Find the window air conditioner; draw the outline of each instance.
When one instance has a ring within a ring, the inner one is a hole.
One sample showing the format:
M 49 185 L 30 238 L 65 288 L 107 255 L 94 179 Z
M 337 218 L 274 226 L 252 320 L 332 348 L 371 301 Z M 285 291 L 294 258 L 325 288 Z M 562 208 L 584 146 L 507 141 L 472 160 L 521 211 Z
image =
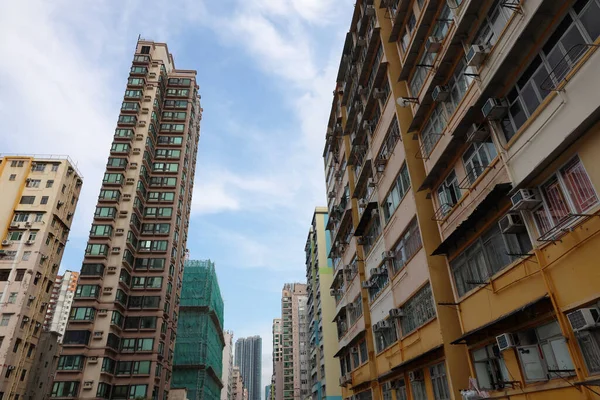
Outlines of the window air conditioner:
M 426 43 L 425 48 L 427 52 L 431 54 L 433 53 L 437 53 L 441 50 L 442 44 L 442 40 L 434 36 L 430 36 L 427 40 Z
M 83 385 L 83 389 L 87 389 L 88 390 L 93 388 L 93 381 L 84 381 Z
M 140 148 L 134 148 L 133 150 L 133 154 L 140 154 L 141 150 Z
M 582 308 L 566 315 L 574 332 L 576 332 L 596 327 L 600 324 L 600 310 L 594 307 L 592 308 Z
M 366 46 L 366 40 L 365 38 L 361 36 L 362 37 L 358 37 L 356 44 L 356 46 L 360 47 L 365 46 Z
M 379 216 L 379 210 L 376 208 L 371 210 L 371 218 L 378 218 Z
M 27 245 L 33 245 L 34 243 L 34 241 L 32 240 L 28 240 L 24 243 Z
M 334 297 L 339 294 L 340 291 L 336 289 L 330 289 L 330 296 L 333 297 Z
M 402 309 L 400 308 L 389 309 L 389 314 L 390 318 L 400 318 L 404 316 L 404 313 Z
M 488 53 L 488 49 L 484 46 L 480 45 L 472 45 L 469 49 L 466 54 L 467 64 L 469 66 L 475 67 L 479 67 L 483 62 Z
M 88 363 L 97 363 L 98 361 L 98 357 L 96 356 L 90 356 L 92 357 L 88 357 Z
M 109 266 L 107 269 L 107 273 L 110 274 L 115 274 L 117 270 L 117 267 L 113 266 Z
M 372 177 L 371 177 L 369 178 L 368 179 L 368 183 L 367 183 L 369 187 L 375 187 L 377 183 L 376 179 Z
M 448 99 L 450 92 L 450 88 L 446 85 L 439 85 L 434 88 L 434 89 L 432 93 L 432 97 L 434 101 L 439 102 L 444 102 Z
M 3 240 L 2 243 L 3 246 L 7 246 L 11 244 L 12 243 L 8 240 Z
M 380 321 L 375 324 L 376 330 L 382 330 L 390 328 L 390 324 L 389 321 L 383 320 L 381 321 Z
M 118 230 L 117 228 L 115 234 L 116 236 L 120 236 L 124 235 L 124 229 L 120 228 Z
M 530 188 L 528 189 L 521 189 L 511 196 L 511 201 L 514 206 L 510 209 L 514 211 L 531 210 L 538 206 L 542 202 L 539 190 Z
M 489 130 L 487 125 L 485 124 L 480 125 L 476 124 L 472 124 L 472 125 L 467 133 L 467 142 L 482 142 L 486 140 L 489 136 Z
M 119 254 L 120 252 L 120 247 L 113 247 L 112 250 L 112 254 Z
M 336 197 L 336 193 L 335 191 L 331 191 L 328 193 L 328 197 L 331 199 L 335 198 Z
M 375 9 L 373 5 L 367 5 L 365 9 L 365 15 L 370 16 L 374 16 L 375 14 Z
M 384 261 L 394 259 L 395 255 L 393 251 L 384 251 L 381 256 Z
M 13 228 L 20 228 L 20 224 L 16 222 L 11 222 L 10 227 Z
M 509 234 L 525 232 L 526 228 L 525 224 L 519 213 L 509 212 L 503 217 L 499 221 L 499 225 L 500 229 L 503 234 Z
M 358 202 L 358 206 L 361 208 L 366 208 L 368 204 L 368 201 L 365 199 L 360 199 Z
M 499 350 L 502 351 L 514 347 L 515 345 L 514 339 L 512 334 L 510 333 L 503 333 L 503 334 L 496 336 L 496 340 Z
M 98 315 L 104 316 L 108 314 L 108 310 L 106 309 L 101 309 L 99 310 L 98 311 Z
M 371 275 L 372 276 L 381 275 L 381 269 L 377 267 L 370 269 Z
M 362 281 L 361 287 L 364 289 L 369 289 L 373 286 L 372 285 L 370 281 L 364 281 L 363 283 Z
M 504 100 L 496 98 L 489 98 L 485 103 L 482 108 L 482 112 L 484 117 L 489 120 L 498 120 L 503 118 L 507 112 L 508 108 Z
M 23 321 L 26 322 L 27 322 L 31 319 L 29 317 L 25 316 L 24 318 L 23 316 Z

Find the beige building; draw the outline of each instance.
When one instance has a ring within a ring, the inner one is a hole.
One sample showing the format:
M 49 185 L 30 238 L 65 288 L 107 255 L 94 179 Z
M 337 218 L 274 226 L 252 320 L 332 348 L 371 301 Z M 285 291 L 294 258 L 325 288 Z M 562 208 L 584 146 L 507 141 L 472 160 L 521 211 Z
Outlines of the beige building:
M 57 332 L 59 335 L 59 342 L 62 342 L 62 337 L 66 329 L 70 311 L 75 296 L 79 272 L 67 271 L 61 276 L 57 276 L 54 285 L 46 313 L 44 324 L 44 330 Z
M 232 400 L 232 391 L 233 369 L 233 331 L 224 331 L 224 336 L 225 346 L 223 349 L 222 372 L 222 377 L 221 381 L 223 385 L 221 393 L 221 400 Z
M 82 179 L 74 164 L 67 158 L 51 156 L 45 157 L 13 156 L 0 156 L 0 226 L 3 230 L 0 254 L 0 341 L 0 399 L 14 399 L 27 396 L 28 374 L 32 369 L 46 311 L 67 240 L 82 185 Z
M 272 390 L 271 397 L 276 400 L 283 400 L 283 327 L 281 318 L 277 318 L 273 320 L 272 332 L 273 342 L 273 352 L 272 357 L 273 363 Z
M 166 399 L 170 387 L 181 282 L 183 272 L 202 110 L 195 71 L 177 69 L 166 44 L 138 40 L 113 141 L 110 151 L 79 279 L 77 291 L 63 339 L 63 349 L 52 391 L 52 397 L 71 398 L 143 398 Z
M 282 292 L 282 326 L 283 362 L 283 400 L 298 400 L 303 399 L 309 395 L 308 370 L 308 351 L 307 328 L 307 285 L 299 283 L 290 283 L 284 285 Z
M 245 395 L 247 399 L 247 389 L 245 389 L 243 379 L 239 367 L 234 366 L 232 372 L 232 400 L 246 400 L 243 395 Z

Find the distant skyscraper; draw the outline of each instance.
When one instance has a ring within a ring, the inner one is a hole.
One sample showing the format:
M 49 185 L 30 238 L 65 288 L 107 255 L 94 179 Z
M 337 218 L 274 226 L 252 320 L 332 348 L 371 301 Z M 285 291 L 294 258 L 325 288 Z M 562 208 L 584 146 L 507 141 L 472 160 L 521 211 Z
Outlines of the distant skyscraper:
M 233 369 L 233 331 L 224 331 L 225 346 L 223 352 L 223 362 L 222 360 L 223 369 L 222 378 L 223 388 L 221 392 L 221 400 L 232 400 L 232 391 Z
M 308 376 L 308 358 L 307 354 L 308 346 L 306 334 L 307 328 L 307 285 L 299 283 L 289 283 L 284 285 L 282 292 L 282 312 L 283 332 L 282 336 L 284 360 L 283 371 L 283 400 L 298 400 L 303 399 L 309 395 Z
M 272 397 L 277 400 L 283 400 L 283 359 L 282 318 L 277 318 L 273 320 L 272 336 L 273 334 L 273 348 L 272 361 L 273 359 L 272 391 L 274 392 Z
M 62 336 L 65 331 L 71 308 L 76 291 L 78 277 L 80 273 L 67 271 L 61 276 L 56 277 L 45 319 L 44 328 L 47 331 L 53 331 L 59 333 L 59 342 L 62 342 Z
M 248 400 L 261 400 L 261 394 L 262 388 L 261 384 L 262 364 L 262 340 L 260 336 L 252 336 L 254 337 L 241 338 L 236 341 L 235 348 L 235 366 L 239 367 L 244 382 L 244 386 L 248 389 Z
M 225 345 L 223 330 L 224 306 L 216 274 L 214 263 L 209 260 L 197 261 L 187 260 L 185 264 L 179 310 L 179 318 L 177 322 L 178 335 L 174 353 L 172 388 L 186 388 L 189 400 L 220 400 L 222 389 L 221 379 L 223 366 L 223 349 Z

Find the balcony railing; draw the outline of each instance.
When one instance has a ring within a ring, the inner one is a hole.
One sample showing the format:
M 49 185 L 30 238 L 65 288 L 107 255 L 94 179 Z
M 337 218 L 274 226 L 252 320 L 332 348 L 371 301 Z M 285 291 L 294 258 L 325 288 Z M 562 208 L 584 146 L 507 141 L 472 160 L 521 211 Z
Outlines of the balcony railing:
M 560 61 L 559 61 L 540 86 L 542 90 L 551 91 L 556 91 L 562 84 L 562 83 L 567 81 L 567 76 L 575 67 L 580 59 L 592 48 L 598 48 L 600 45 L 594 44 L 583 43 L 574 45 L 570 48 Z

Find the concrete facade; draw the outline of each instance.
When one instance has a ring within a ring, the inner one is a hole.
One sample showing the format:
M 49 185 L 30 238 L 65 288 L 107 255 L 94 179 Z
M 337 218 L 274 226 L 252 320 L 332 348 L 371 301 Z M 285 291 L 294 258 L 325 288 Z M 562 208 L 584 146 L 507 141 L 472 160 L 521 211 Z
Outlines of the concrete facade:
M 334 274 L 331 293 L 335 299 L 343 397 L 364 400 L 495 398 L 528 399 L 596 399 L 600 366 L 598 275 L 592 249 L 598 241 L 598 162 L 590 155 L 598 153 L 600 106 L 597 79 L 592 76 L 600 62 L 596 52 L 600 34 L 591 22 L 600 19 L 600 2 L 593 0 L 565 1 L 537 0 L 516 2 L 494 1 L 377 0 L 357 2 L 343 49 L 326 136 L 324 153 Z
M 61 276 L 57 276 L 54 285 L 45 318 L 44 325 L 44 330 L 58 332 L 59 334 L 59 342 L 62 342 L 62 337 L 66 329 L 68 319 L 76 291 L 77 284 L 79 273 L 71 271 L 67 271 Z
M 232 372 L 232 400 L 244 400 L 245 392 L 248 393 L 244 386 L 243 380 L 239 366 L 234 366 Z
M 45 400 L 49 399 L 54 375 L 61 351 L 60 338 L 58 332 L 52 331 L 45 331 L 41 333 L 37 349 L 37 360 L 29 376 L 27 384 L 27 399 L 38 400 Z
M 273 338 L 273 352 L 272 357 L 273 363 L 272 388 L 272 397 L 277 400 L 283 400 L 283 325 L 281 317 L 273 320 L 272 334 Z
M 223 350 L 223 363 L 222 361 L 223 369 L 222 378 L 223 388 L 221 394 L 221 400 L 232 400 L 232 391 L 233 369 L 233 331 L 224 331 L 225 346 Z
M 80 398 L 141 397 L 165 400 L 168 396 L 171 380 L 174 346 L 177 335 L 177 318 L 186 246 L 202 112 L 195 71 L 177 69 L 166 44 L 140 39 L 137 43 L 115 132 L 107 164 L 79 279 L 80 296 L 76 296 L 63 340 L 63 365 L 60 360 L 53 389 L 53 397 Z
M 333 265 L 328 258 L 330 245 L 329 234 L 325 229 L 328 219 L 328 209 L 324 207 L 316 207 L 305 247 L 306 261 L 307 293 L 308 297 L 307 304 L 308 309 L 307 318 L 307 332 L 309 348 L 308 350 L 310 375 L 310 392 L 313 400 L 332 399 L 341 399 L 341 389 L 339 385 L 340 371 L 340 364 L 334 357 L 337 350 L 337 336 L 336 325 L 333 321 L 335 314 L 335 300 L 329 293 L 333 278 Z
M 296 399 L 295 400 L 303 399 L 310 395 L 309 389 L 308 360 L 307 317 L 308 313 L 307 306 L 307 285 L 300 283 L 290 283 L 284 285 L 282 292 L 282 325 L 283 361 L 283 391 L 282 398 L 286 400 Z
M 0 225 L 3 230 L 0 254 L 0 324 L 0 399 L 12 399 L 26 394 L 28 375 L 33 370 L 45 315 L 68 236 L 82 185 L 82 179 L 74 164 L 67 157 L 53 156 L 36 157 L 0 155 L 0 186 L 2 190 L 0 201 Z

